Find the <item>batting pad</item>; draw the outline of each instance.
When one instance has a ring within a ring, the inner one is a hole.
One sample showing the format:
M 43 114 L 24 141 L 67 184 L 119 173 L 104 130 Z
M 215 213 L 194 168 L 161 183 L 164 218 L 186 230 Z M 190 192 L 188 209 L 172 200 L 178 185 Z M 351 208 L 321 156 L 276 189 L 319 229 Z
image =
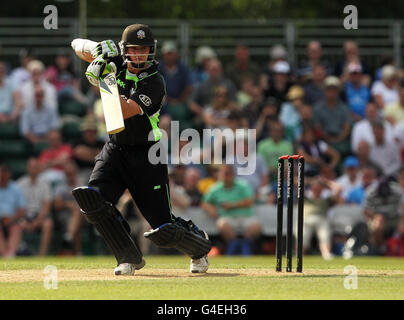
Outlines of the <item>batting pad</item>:
M 110 203 L 104 200 L 100 192 L 94 188 L 88 187 L 78 187 L 73 190 L 72 193 L 81 209 L 82 213 L 88 222 L 95 225 L 96 228 L 112 251 L 116 258 L 118 265 L 122 263 L 132 263 L 138 266 L 134 268 L 139 269 L 144 266 L 144 262 L 142 259 L 142 253 L 133 240 L 130 235 L 127 222 L 123 218 L 114 206 Z
M 186 221 L 181 218 L 177 218 L 173 223 L 167 223 L 157 228 L 144 233 L 144 236 L 152 241 L 157 245 L 164 248 L 174 248 L 185 254 L 193 259 L 198 259 L 209 253 L 212 246 L 205 232 L 200 230 L 190 221 Z

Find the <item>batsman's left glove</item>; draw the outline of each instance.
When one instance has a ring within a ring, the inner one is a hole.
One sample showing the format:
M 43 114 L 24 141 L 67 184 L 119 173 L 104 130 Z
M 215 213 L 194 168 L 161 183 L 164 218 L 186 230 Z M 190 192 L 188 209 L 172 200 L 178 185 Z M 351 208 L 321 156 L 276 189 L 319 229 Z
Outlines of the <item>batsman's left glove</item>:
M 94 59 L 95 58 L 101 57 L 105 59 L 114 57 L 118 56 L 118 51 L 116 46 L 113 40 L 105 40 L 100 42 L 99 42 L 94 49 L 92 49 L 91 53 Z
M 91 62 L 86 71 L 85 74 L 88 80 L 91 84 L 95 86 L 99 86 L 99 80 L 100 76 L 105 75 L 111 72 L 116 73 L 116 65 L 112 62 L 108 62 L 101 57 L 99 57 Z

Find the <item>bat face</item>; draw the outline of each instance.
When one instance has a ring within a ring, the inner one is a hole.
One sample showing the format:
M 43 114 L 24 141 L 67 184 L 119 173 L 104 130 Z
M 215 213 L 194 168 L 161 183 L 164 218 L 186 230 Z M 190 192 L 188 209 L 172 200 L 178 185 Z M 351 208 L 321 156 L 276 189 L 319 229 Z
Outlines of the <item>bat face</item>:
M 103 77 L 99 78 L 99 84 L 102 103 L 103 109 L 106 125 L 107 132 L 110 134 L 114 134 L 119 132 L 125 129 L 118 90 L 115 75 L 114 73 L 110 73 Z

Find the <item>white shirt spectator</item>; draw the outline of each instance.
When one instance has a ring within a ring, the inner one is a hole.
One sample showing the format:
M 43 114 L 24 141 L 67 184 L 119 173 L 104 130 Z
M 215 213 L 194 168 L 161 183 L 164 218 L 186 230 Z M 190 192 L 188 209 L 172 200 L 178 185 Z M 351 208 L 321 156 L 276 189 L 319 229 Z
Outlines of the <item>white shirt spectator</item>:
M 39 109 L 34 106 L 24 109 L 21 116 L 20 121 L 20 130 L 23 136 L 27 134 L 27 133 L 31 133 L 38 136 L 43 136 L 47 134 L 50 130 L 54 129 L 58 129 L 60 126 L 60 119 L 55 109 L 49 108 L 46 104 Z
M 355 181 L 351 181 L 348 176 L 349 175 L 345 174 L 338 178 L 336 181 L 341 187 L 342 188 L 342 192 L 341 194 L 342 198 L 346 199 L 348 195 L 352 190 L 361 186 L 362 176 L 362 175 L 359 171 L 357 175 Z
M 401 167 L 401 160 L 399 148 L 398 144 L 395 142 L 386 142 L 382 145 L 375 144 L 371 147 L 370 156 L 370 160 L 381 169 L 384 175 L 388 176 L 392 175 L 395 176 L 398 172 Z
M 17 182 L 21 189 L 25 197 L 27 205 L 26 217 L 29 219 L 33 219 L 39 214 L 42 207 L 44 201 L 51 201 L 51 188 L 49 184 L 46 180 L 37 178 L 34 184 L 32 180 L 29 176 L 25 176 L 20 178 Z
M 25 68 L 21 67 L 17 67 L 19 68 L 14 69 L 11 74 L 10 76 L 12 84 L 14 90 L 18 90 L 26 81 L 30 80 L 31 76 L 30 72 Z
M 10 114 L 12 113 L 14 108 L 13 93 L 13 88 L 10 78 L 5 78 L 4 81 L 3 86 L 0 86 L 0 113 L 5 114 Z
M 43 79 L 40 84 L 44 91 L 44 104 L 55 110 L 58 110 L 57 92 L 54 86 L 48 82 Z M 32 81 L 28 81 L 23 84 L 19 90 L 21 95 L 23 107 L 26 108 L 32 104 L 34 100 L 34 85 Z
M 352 151 L 356 152 L 359 144 L 361 141 L 365 141 L 371 146 L 375 145 L 375 140 L 373 131 L 371 123 L 366 119 L 364 119 L 354 124 L 352 131 L 351 138 L 351 145 Z M 384 121 L 385 132 L 385 136 L 386 142 L 394 142 L 394 133 L 393 128 L 389 122 Z
M 385 84 L 381 81 L 376 81 L 373 85 L 371 91 L 372 96 L 379 95 L 381 95 L 383 101 L 385 106 L 391 103 L 396 102 L 399 100 L 398 92 L 397 88 L 391 89 L 385 86 Z

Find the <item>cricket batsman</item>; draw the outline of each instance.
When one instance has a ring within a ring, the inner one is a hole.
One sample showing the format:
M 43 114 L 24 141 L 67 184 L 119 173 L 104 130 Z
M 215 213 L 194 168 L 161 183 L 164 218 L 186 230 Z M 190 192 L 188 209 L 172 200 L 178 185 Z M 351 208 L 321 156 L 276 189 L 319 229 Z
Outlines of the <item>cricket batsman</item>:
M 175 248 L 191 258 L 190 272 L 203 273 L 207 271 L 209 263 L 207 255 L 211 248 L 211 244 L 206 233 L 191 222 L 173 215 L 170 203 L 167 165 L 162 163 L 152 164 L 148 158 L 148 151 L 154 144 L 159 143 L 161 135 L 158 125 L 160 112 L 165 96 L 165 82 L 157 70 L 158 62 L 154 59 L 157 43 L 148 25 L 134 24 L 126 27 L 119 43 L 120 55 L 112 39 L 97 43 L 87 39 L 76 39 L 72 41 L 72 48 L 80 58 L 90 63 L 85 74 L 89 82 L 95 86 L 99 86 L 99 79 L 107 73 L 114 72 L 116 76 L 125 128 L 123 131 L 110 135 L 102 150 L 95 158 L 95 165 L 87 186 L 75 188 L 72 193 L 87 221 L 95 226 L 116 257 L 117 266 L 114 270 L 114 275 L 134 275 L 135 271 L 144 267 L 145 263 L 142 253 L 131 237 L 129 225 L 115 206 L 124 191 L 128 189 L 142 214 L 153 229 L 143 235 L 159 246 L 167 248 Z M 149 133 L 154 137 L 154 141 L 148 141 Z

